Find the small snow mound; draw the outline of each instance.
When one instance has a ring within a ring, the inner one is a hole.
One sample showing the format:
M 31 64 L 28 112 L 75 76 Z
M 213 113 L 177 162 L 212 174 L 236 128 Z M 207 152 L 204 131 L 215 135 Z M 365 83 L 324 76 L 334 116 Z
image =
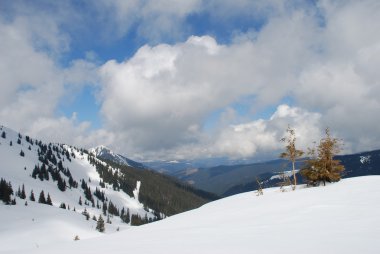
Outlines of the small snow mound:
M 369 164 L 370 162 L 371 156 L 369 155 L 365 156 L 360 156 L 360 162 L 363 164 Z
M 269 179 L 271 180 L 276 179 L 280 179 L 282 178 L 282 174 L 277 174 L 279 175 L 274 175 Z M 291 177 L 293 173 L 291 172 L 293 171 L 284 171 L 283 173 L 286 175 L 284 176 Z M 295 170 L 296 174 L 299 170 Z

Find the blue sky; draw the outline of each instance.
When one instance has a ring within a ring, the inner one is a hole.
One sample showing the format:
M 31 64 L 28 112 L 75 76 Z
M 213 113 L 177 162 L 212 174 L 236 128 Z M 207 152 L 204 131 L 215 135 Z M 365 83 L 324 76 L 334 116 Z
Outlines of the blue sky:
M 238 0 L 198 0 L 176 1 L 172 0 L 48 1 L 1 0 L 0 5 L 0 80 L 2 91 L 0 98 L 0 118 L 1 124 L 40 138 L 87 147 L 103 144 L 135 159 L 192 159 L 208 157 L 255 158 L 270 154 L 275 158 L 282 148 L 279 142 L 289 124 L 295 128 L 302 148 L 306 149 L 312 141 L 319 139 L 325 127 L 329 126 L 335 135 L 346 140 L 345 153 L 379 148 L 380 134 L 376 127 L 380 108 L 379 74 L 376 68 L 380 63 L 379 44 L 380 5 L 377 0 L 353 1 L 325 0 L 316 1 Z

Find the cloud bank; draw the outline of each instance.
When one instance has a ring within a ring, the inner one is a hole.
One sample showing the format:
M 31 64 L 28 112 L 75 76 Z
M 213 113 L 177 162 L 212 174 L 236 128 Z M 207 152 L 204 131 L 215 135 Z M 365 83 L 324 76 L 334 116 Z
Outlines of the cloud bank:
M 347 153 L 378 148 L 380 133 L 377 127 L 380 108 L 380 74 L 377 69 L 380 63 L 380 4 L 376 0 L 354 1 L 336 1 L 324 0 L 307 3 L 303 1 L 180 1 L 99 1 L 87 7 L 88 13 L 80 15 L 73 2 L 49 4 L 50 10 L 57 10 L 56 16 L 39 10 L 36 6 L 10 5 L 7 16 L 3 12 L 0 21 L 0 81 L 2 91 L 0 95 L 0 119 L 5 124 L 38 137 L 53 137 L 58 141 L 83 146 L 102 144 L 110 145 L 119 152 L 137 158 L 147 159 L 228 156 L 233 158 L 259 156 L 271 153 L 275 155 L 281 147 L 279 141 L 289 123 L 299 135 L 300 146 L 304 148 L 319 138 L 325 127 L 329 126 L 335 135 L 345 140 Z M 91 34 L 94 30 L 100 41 L 111 41 L 135 35 L 133 40 L 149 42 L 123 61 L 108 59 L 103 64 L 90 59 L 73 58 L 68 64 L 60 64 L 77 43 L 79 34 Z M 89 122 L 79 122 L 75 116 L 59 116 L 56 112 L 62 99 L 88 85 L 96 86 L 103 124 L 102 129 L 92 130 Z M 229 38 L 220 38 L 217 32 L 194 36 L 196 29 L 190 19 L 206 16 L 211 27 L 218 23 L 228 31 Z M 236 105 L 243 101 L 249 106 L 244 115 Z M 207 127 L 207 120 L 216 115 L 211 129 Z M 86 27 L 92 16 L 94 26 Z M 239 22 L 244 22 L 245 30 L 239 29 Z M 265 117 L 256 114 L 267 111 Z

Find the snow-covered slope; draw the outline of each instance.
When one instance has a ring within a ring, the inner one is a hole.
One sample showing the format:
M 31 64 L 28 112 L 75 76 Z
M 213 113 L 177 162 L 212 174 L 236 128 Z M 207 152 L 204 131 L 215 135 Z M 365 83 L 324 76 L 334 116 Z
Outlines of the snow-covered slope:
M 279 253 L 283 254 L 306 253 L 378 253 L 380 246 L 378 239 L 380 232 L 380 175 L 345 179 L 340 182 L 319 187 L 309 188 L 299 186 L 296 191 L 281 192 L 278 188 L 265 189 L 263 197 L 251 192 L 237 195 L 207 204 L 200 208 L 171 217 L 162 221 L 138 227 L 131 227 L 118 233 L 95 238 L 66 243 L 31 248 L 27 253 L 110 253 L 114 254 L 123 253 L 216 253 L 220 254 L 227 253 Z M 17 239 L 10 240 L 16 243 L 22 239 Z M 25 253 L 25 251 L 16 251 L 13 253 Z M 0 247 L 3 240 L 0 236 Z
M 119 210 L 123 208 L 130 211 L 130 215 L 137 214 L 142 217 L 154 218 L 151 210 L 147 212 L 136 196 L 132 197 L 120 190 L 115 190 L 112 185 L 105 184 L 101 187 L 102 180 L 96 168 L 89 160 L 89 155 L 78 149 L 66 145 L 46 144 L 17 133 L 10 129 L 0 126 L 0 177 L 11 183 L 14 193 L 24 185 L 26 199 L 13 196 L 17 205 L 5 205 L 0 200 L 0 251 L 23 247 L 29 248 L 43 245 L 47 243 L 65 240 L 70 242 L 77 234 L 81 239 L 101 235 L 95 229 L 96 222 L 90 219 L 94 216 L 99 217 L 103 212 L 103 201 L 93 195 L 95 190 L 99 189 L 104 195 L 108 207 L 111 201 Z M 33 177 L 33 173 L 36 167 L 42 168 L 43 163 L 48 170 L 56 170 L 64 182 L 65 187 L 63 191 L 58 188 L 57 180 L 53 181 L 52 173 L 48 174 L 48 179 L 37 176 Z M 105 221 L 109 214 L 112 224 L 106 224 L 106 233 L 115 232 L 117 228 L 129 227 L 118 217 L 109 213 L 104 217 Z M 49 194 L 52 200 L 53 206 L 38 203 L 39 195 L 42 190 L 45 194 L 45 198 Z M 43 162 L 47 156 L 41 152 L 41 147 L 44 147 L 53 154 L 58 163 L 54 164 L 50 161 Z M 81 184 L 84 180 L 94 200 L 94 205 L 86 196 Z M 69 178 L 70 174 L 73 181 L 77 182 L 77 187 L 69 186 Z M 22 247 L 11 240 L 16 238 L 23 239 Z M 89 221 L 81 213 L 86 209 L 90 216 Z M 30 197 L 32 189 L 36 200 L 31 202 Z M 60 161 L 62 165 L 63 171 L 57 170 Z M 63 202 L 68 209 L 58 208 Z M 78 204 L 81 197 L 82 205 Z

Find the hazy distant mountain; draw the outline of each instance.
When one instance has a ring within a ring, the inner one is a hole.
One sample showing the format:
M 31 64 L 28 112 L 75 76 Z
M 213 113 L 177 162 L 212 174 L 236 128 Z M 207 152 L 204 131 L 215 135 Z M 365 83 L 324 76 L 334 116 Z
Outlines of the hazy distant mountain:
M 222 196 L 227 196 L 243 192 L 257 189 L 256 177 L 263 181 L 265 187 L 269 187 L 276 186 L 280 179 L 274 177 L 281 172 L 290 170 L 290 165 L 288 161 L 284 160 L 273 160 L 266 162 L 249 164 L 237 165 L 221 166 L 206 168 L 191 168 L 174 172 L 171 174 L 175 177 L 191 184 L 195 187 L 207 191 L 215 193 Z M 343 176 L 344 178 L 367 175 L 380 175 L 380 149 L 375 151 L 365 152 L 354 154 L 337 156 L 336 158 L 341 160 L 346 169 Z M 302 168 L 302 162 L 297 162 L 295 167 Z

